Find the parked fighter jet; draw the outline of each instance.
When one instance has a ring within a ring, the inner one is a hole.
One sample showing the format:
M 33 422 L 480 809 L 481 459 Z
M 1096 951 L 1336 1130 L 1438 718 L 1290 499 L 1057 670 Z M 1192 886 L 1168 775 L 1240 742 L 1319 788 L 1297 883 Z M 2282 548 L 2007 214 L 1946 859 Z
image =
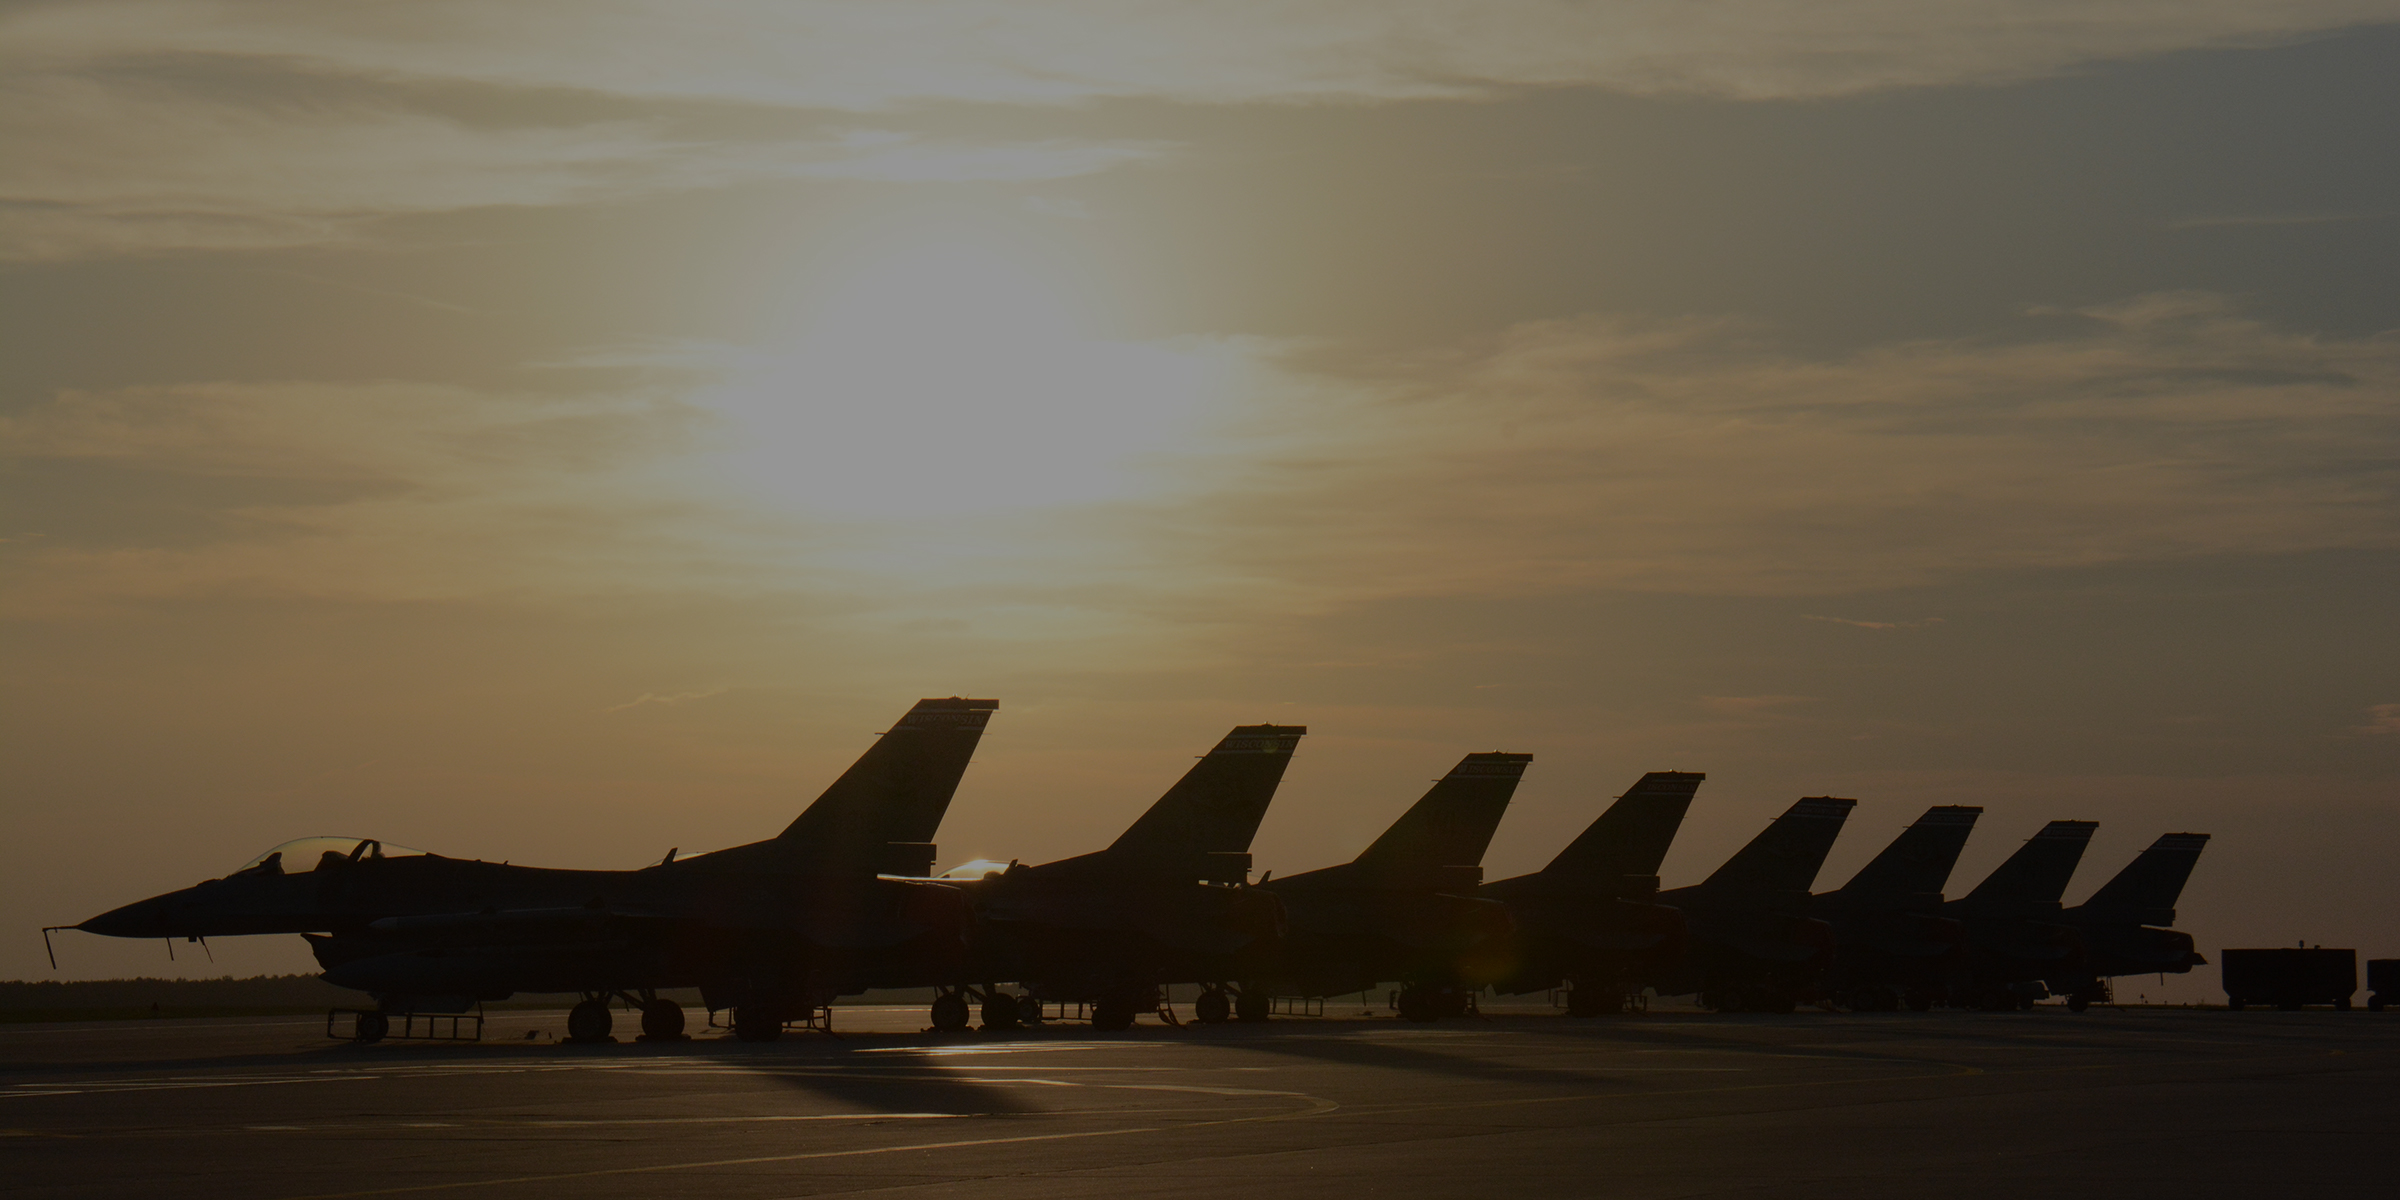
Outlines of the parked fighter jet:
M 712 1007 L 733 1006 L 739 1038 L 771 1041 L 789 1018 L 893 975 L 921 974 L 963 960 L 967 913 L 959 892 L 939 884 L 878 878 L 878 872 L 921 875 L 931 868 L 932 837 L 997 701 L 954 698 L 919 702 L 777 838 L 628 871 L 554 870 L 445 857 L 356 838 L 310 838 L 276 847 L 231 875 L 95 916 L 75 928 L 114 937 L 190 937 L 306 933 L 329 982 L 374 994 L 380 1011 L 362 1017 L 357 1032 L 366 1041 L 383 1036 L 385 1013 L 454 1011 L 519 992 L 575 992 L 584 997 L 568 1015 L 570 1036 L 595 1041 L 609 1035 L 611 997 L 640 1003 L 645 1036 L 679 1036 L 684 1013 L 658 990 L 698 986 Z
M 1140 1011 L 1157 1008 L 1162 985 L 1198 981 L 1221 993 L 1230 981 L 1253 977 L 1264 969 L 1284 924 L 1281 907 L 1272 894 L 1247 886 L 1250 844 L 1306 727 L 1260 725 L 1236 727 L 1118 839 L 1102 851 L 1035 866 L 1018 863 L 957 883 L 970 896 L 975 914 L 972 967 L 948 980 L 932 1011 L 936 1028 L 964 1029 L 979 980 L 985 1024 L 1008 1028 L 1018 1021 L 1019 1001 L 998 992 L 1000 980 L 1024 984 L 1032 1000 L 1089 1004 L 1095 1029 L 1127 1029 Z
M 2061 919 L 2060 899 L 2097 825 L 2090 821 L 2051 821 L 1965 896 L 1942 904 L 1940 915 L 1963 922 L 1968 936 L 1968 975 L 1949 995 L 1949 1003 L 2003 1010 L 2023 1007 L 2047 994 L 2042 979 L 2068 976 L 2082 969 L 2084 945 L 2075 928 Z
M 1659 867 L 1705 774 L 1686 772 L 1653 772 L 1646 774 L 1539 872 L 1485 884 L 1478 894 L 1505 902 L 1515 925 L 1505 953 L 1479 973 L 1501 992 L 1520 993 L 1569 986 L 1569 1015 L 1590 1016 L 1621 1011 L 1627 995 L 1682 961 L 1687 923 L 1678 910 L 1657 903 Z
M 2162 836 L 2082 904 L 2062 911 L 2060 920 L 2077 931 L 2085 951 L 2080 971 L 2045 977 L 2050 992 L 2067 995 L 2068 1007 L 2079 1012 L 2110 995 L 2106 980 L 2117 975 L 2184 973 L 2208 961 L 2195 950 L 2191 935 L 2173 929 L 2176 903 L 2210 835 L 2173 832 Z
M 1382 982 L 1399 981 L 1399 1013 L 1412 1021 L 1466 1013 L 1474 990 L 1468 978 L 1470 960 L 1483 948 L 1507 939 L 1510 916 L 1502 903 L 1474 895 L 1481 878 L 1480 860 L 1532 755 L 1494 752 L 1469 754 L 1353 861 L 1259 884 L 1282 901 L 1289 928 L 1270 969 L 1261 977 L 1243 981 L 1233 1008 L 1243 1020 L 1265 1020 L 1272 995 L 1326 996 L 1365 990 Z M 1228 1014 L 1223 992 L 1211 989 L 1194 1006 L 1201 1021 L 1221 1021 Z
M 1895 1011 L 1903 1004 L 1923 1012 L 1965 966 L 1965 928 L 1958 922 L 1938 915 L 1944 886 L 1982 808 L 1969 806 L 1931 807 L 1841 888 L 1812 897 L 1811 914 L 1832 924 L 1837 947 L 1823 989 L 1839 1004 L 1854 1011 Z
M 1801 799 L 1701 884 L 1659 893 L 1659 902 L 1683 910 L 1690 925 L 1690 943 L 1683 964 L 1648 981 L 1663 995 L 1699 993 L 1703 1005 L 1720 1011 L 1790 1012 L 1801 999 L 1815 995 L 1820 975 L 1830 964 L 1835 943 L 1829 923 L 1809 916 L 1810 886 L 1856 801 L 1848 798 L 1818 797 Z

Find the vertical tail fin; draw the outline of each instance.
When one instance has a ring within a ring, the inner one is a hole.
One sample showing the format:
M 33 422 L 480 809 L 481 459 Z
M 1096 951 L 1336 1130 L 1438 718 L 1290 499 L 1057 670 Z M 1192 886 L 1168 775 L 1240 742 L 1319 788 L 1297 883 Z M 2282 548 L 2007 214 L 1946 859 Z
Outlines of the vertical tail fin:
M 1532 756 L 1524 753 L 1469 753 L 1353 862 L 1361 869 L 1385 877 L 1435 880 L 1438 886 L 1472 888 L 1480 879 L 1480 861 Z
M 1806 894 L 1856 802 L 1855 798 L 1815 797 L 1799 800 L 1705 880 L 1701 886 L 1717 892 Z
M 2060 900 L 2098 822 L 2064 820 L 2050 822 L 1963 898 L 1978 904 L 2055 904 Z
M 2170 926 L 2175 920 L 2174 907 L 2210 835 L 2186 833 L 2171 833 L 2163 835 L 2084 902 L 2083 908 L 2125 915 L 2145 925 Z
M 1652 881 L 1645 891 L 1655 891 L 1655 876 L 1705 774 L 1704 772 L 1647 772 L 1544 868 L 1543 874 L 1555 873 L 1613 885 L 1627 877 L 1639 877 Z
M 887 874 L 929 874 L 934 856 L 933 838 L 993 711 L 997 700 L 954 698 L 920 700 L 778 836 L 803 845 L 812 856 L 853 857 Z
M 1925 896 L 1936 902 L 1982 809 L 1978 806 L 1934 806 L 1913 823 L 1841 888 L 1840 893 L 1851 896 L 1902 897 Z
M 1247 851 L 1306 727 L 1269 725 L 1237 726 L 1195 765 L 1103 853 L 1113 861 L 1150 860 L 1181 865 L 1198 857 L 1215 859 L 1229 873 L 1237 869 L 1246 877 Z

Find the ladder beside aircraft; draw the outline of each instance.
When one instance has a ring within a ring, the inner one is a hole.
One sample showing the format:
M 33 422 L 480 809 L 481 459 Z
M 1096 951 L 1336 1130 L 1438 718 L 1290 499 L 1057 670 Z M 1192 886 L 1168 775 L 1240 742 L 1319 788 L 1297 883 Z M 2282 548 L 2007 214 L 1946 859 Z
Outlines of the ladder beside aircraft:
M 326 1036 L 338 1040 L 357 1042 L 375 1042 L 389 1039 L 415 1040 L 480 1041 L 483 1036 L 484 1013 L 479 1003 L 472 1011 L 452 1013 L 387 1013 L 372 1009 L 336 1008 L 327 1011 Z M 349 1018 L 347 1030 L 342 1027 L 344 1016 Z

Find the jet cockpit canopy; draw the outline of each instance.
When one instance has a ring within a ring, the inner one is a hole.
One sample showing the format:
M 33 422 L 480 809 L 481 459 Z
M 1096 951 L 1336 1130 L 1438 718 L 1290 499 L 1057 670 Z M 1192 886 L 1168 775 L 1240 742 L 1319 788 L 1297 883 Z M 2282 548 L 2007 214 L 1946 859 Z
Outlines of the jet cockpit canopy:
M 252 859 L 233 874 L 237 876 L 294 874 L 314 871 L 330 865 L 337 866 L 363 858 L 376 859 L 428 855 L 426 851 L 386 844 L 378 840 L 347 837 L 320 836 L 299 839 L 281 844 Z
M 1011 864 L 988 859 L 975 859 L 942 872 L 934 878 L 956 881 L 970 881 L 988 878 L 1005 873 Z

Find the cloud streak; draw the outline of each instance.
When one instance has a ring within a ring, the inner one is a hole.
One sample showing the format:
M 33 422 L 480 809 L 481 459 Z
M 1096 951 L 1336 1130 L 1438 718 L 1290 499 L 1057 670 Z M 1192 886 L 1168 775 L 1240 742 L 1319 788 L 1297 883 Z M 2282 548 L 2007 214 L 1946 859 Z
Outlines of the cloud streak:
M 876 128 L 785 139 L 728 134 L 727 113 L 879 113 L 937 104 L 1032 106 L 1123 100 L 1226 104 L 1482 99 L 1548 87 L 1773 101 L 2026 79 L 2098 62 L 2204 47 L 2263 45 L 2393 15 L 2388 4 L 2313 0 L 2271 6 L 2044 0 L 1934 4 L 1865 0 L 1837 6 L 1766 0 L 1719 4 L 1303 0 L 1237 5 L 1025 0 L 818 0 L 431 1 L 404 8 L 251 1 L 80 0 L 17 6 L 0 20 L 0 139 L 0 259 L 52 259 L 161 252 L 255 250 L 364 241 L 385 218 L 487 207 L 585 205 L 773 178 L 918 183 L 1022 182 L 1087 175 L 1158 157 L 1171 148 L 1151 141 L 942 141 Z M 512 124 L 454 115 L 511 109 L 549 115 Z
M 0 426 L 10 457 L 76 472 L 125 503 L 151 481 L 201 477 L 275 483 L 222 502 L 224 520 L 190 544 L 102 544 L 60 527 L 7 548 L 22 568 L 15 601 L 57 614 L 118 600 L 237 593 L 399 600 L 642 594 L 874 596 L 896 618 L 974 600 L 980 629 L 1071 632 L 1057 605 L 1138 621 L 1218 623 L 1243 612 L 1323 611 L 1394 596 L 1529 596 L 1593 590 L 1823 597 L 1997 572 L 2400 544 L 2400 341 L 2303 337 L 2256 324 L 2212 298 L 2168 294 L 2091 311 L 2081 335 L 2028 343 L 1911 342 L 1823 361 L 1759 351 L 1735 328 L 1597 317 L 1533 323 L 1399 367 L 1337 369 L 1330 351 L 1252 342 L 1147 344 L 1129 362 L 1193 361 L 1200 431 L 1158 449 L 1130 440 L 1140 491 L 1063 491 L 1017 511 L 991 503 L 1023 456 L 1003 455 L 987 484 L 951 488 L 903 436 L 809 448 L 817 432 L 851 428 L 840 412 L 751 419 L 772 397 L 712 382 L 629 381 L 620 392 L 562 400 L 403 384 L 220 384 L 69 394 Z M 824 501 L 773 465 L 845 446 L 873 482 Z M 777 395 L 839 397 L 854 379 L 814 380 L 799 358 L 779 367 Z M 1091 458 L 1070 422 L 1024 451 Z M 1062 418 L 1001 410 L 975 417 L 1000 429 Z M 1002 403 L 1052 403 L 1069 371 Z M 1874 630 L 1932 624 L 1811 617 Z M 1020 394 L 982 382 L 977 397 Z
M 1961 2 L 1741 0 L 1698 7 L 1652 0 L 1590 5 L 1559 0 L 1441 0 L 1397 5 L 1366 0 L 1282 0 L 1265 4 L 1195 5 L 1149 0 L 799 0 L 431 0 L 403 8 L 331 6 L 286 0 L 204 3 L 151 0 L 80 0 L 21 9 L 0 25 L 0 40 L 36 62 L 83 63 L 140 55 L 187 54 L 275 58 L 365 76 L 860 111 L 930 101 L 1036 104 L 1128 97 L 1210 103 L 1485 96 L 1502 89 L 1568 86 L 1751 98 L 1819 97 L 1898 87 L 1999 82 L 2056 73 L 2082 64 L 2205 47 L 2255 45 L 2393 17 L 2390 5 L 2369 0 L 2303 0 L 2271 6 L 2161 0 Z
M 295 104 L 224 98 L 153 80 L 54 74 L 23 75 L 0 86 L 0 135 L 13 149 L 0 163 L 0 258 L 36 260 L 180 250 L 251 250 L 364 241 L 387 219 L 491 207 L 546 207 L 616 201 L 765 180 L 813 179 L 910 183 L 1023 182 L 1085 175 L 1165 155 L 1165 143 L 1058 140 L 962 143 L 895 131 L 849 129 L 806 138 L 742 139 L 691 135 L 658 120 L 613 120 L 571 124 L 491 125 L 364 100 Z
M 1919 584 L 1976 571 L 2068 568 L 2122 562 L 2400 544 L 2400 343 L 2386 336 L 2344 341 L 2279 332 L 2247 320 L 2213 297 L 2165 293 L 2086 312 L 2078 336 L 2020 343 L 1908 342 L 1830 360 L 1796 359 L 1756 348 L 1738 329 L 1707 322 L 1643 322 L 1604 317 L 1526 323 L 1486 346 L 1350 374 L 1348 390 L 1274 409 L 1280 427 L 1222 520 L 1246 533 L 1232 554 L 1252 569 L 1290 579 L 1367 580 L 1395 592 L 1501 594 L 1602 588 L 1744 594 L 1824 595 Z

